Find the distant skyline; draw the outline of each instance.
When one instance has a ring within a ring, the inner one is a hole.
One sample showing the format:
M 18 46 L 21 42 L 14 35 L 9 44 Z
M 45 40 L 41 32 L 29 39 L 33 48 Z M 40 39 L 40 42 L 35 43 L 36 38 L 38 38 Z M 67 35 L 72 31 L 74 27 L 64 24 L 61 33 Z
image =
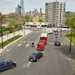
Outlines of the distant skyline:
M 24 5 L 25 11 L 27 11 L 36 9 L 40 10 L 38 9 L 42 8 L 44 12 L 45 6 L 45 2 L 51 2 L 56 0 L 53 0 L 24 0 Z M 4 14 L 11 13 L 9 12 L 14 12 L 17 5 L 18 4 L 20 4 L 20 0 L 1 0 L 0 3 L 0 12 L 2 12 Z M 64 1 L 66 4 L 66 11 L 70 11 L 75 12 L 75 0 L 65 0 Z M 57 0 L 57 1 L 61 1 L 59 0 Z M 61 0 L 62 2 L 63 0 Z

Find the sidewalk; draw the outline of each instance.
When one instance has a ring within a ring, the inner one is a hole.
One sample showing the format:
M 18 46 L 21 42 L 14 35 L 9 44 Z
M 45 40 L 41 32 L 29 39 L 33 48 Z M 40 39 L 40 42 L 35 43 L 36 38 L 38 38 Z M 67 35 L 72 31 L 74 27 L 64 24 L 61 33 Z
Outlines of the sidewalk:
M 24 30 L 20 30 L 13 33 L 7 34 L 3 36 L 3 41 L 5 41 L 15 36 L 20 35 L 24 35 L 22 36 L 26 35 L 32 31 L 28 30 L 25 29 L 25 32 Z M 0 38 L 0 44 L 1 42 L 1 36 Z

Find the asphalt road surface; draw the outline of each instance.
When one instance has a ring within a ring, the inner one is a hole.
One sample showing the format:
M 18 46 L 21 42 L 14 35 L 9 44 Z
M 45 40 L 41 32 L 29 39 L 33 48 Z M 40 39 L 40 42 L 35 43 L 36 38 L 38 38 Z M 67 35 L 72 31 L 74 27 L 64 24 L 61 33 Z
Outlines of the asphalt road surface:
M 0 74 L 1 75 L 74 75 L 73 72 L 73 71 L 70 64 L 67 59 L 66 56 L 61 53 L 58 49 L 60 49 L 59 47 L 55 47 L 54 44 L 54 40 L 52 35 L 49 35 L 48 38 L 48 43 L 45 49 L 44 55 L 43 58 L 41 58 L 38 62 L 34 63 L 32 63 L 28 62 L 28 56 L 31 55 L 32 52 L 36 51 L 36 48 L 32 48 L 31 46 L 31 42 L 33 41 L 37 42 L 37 40 L 41 32 L 34 31 L 36 32 L 33 32 L 29 35 L 26 37 L 22 39 L 13 45 L 8 47 L 7 49 L 8 53 L 6 56 L 6 58 L 10 58 L 15 61 L 16 61 L 17 65 L 17 67 L 13 69 L 9 70 L 6 71 Z

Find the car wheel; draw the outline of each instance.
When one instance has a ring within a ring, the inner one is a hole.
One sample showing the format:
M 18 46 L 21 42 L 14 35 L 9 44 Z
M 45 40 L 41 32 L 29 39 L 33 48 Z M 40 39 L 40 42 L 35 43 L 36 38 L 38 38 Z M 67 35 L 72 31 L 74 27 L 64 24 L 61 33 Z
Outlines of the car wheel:
M 33 62 L 33 59 L 31 58 L 28 60 L 31 62 Z
M 12 68 L 16 67 L 16 63 L 13 63 L 12 66 Z
M 37 59 L 35 60 L 33 61 L 36 62 L 39 60 Z

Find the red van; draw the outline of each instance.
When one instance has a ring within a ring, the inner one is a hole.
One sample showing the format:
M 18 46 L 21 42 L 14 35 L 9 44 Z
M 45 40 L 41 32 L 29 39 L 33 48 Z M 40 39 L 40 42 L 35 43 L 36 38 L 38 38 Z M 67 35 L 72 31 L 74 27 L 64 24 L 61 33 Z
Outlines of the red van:
M 45 45 L 43 41 L 40 41 L 37 45 L 37 51 L 44 51 L 45 47 Z

